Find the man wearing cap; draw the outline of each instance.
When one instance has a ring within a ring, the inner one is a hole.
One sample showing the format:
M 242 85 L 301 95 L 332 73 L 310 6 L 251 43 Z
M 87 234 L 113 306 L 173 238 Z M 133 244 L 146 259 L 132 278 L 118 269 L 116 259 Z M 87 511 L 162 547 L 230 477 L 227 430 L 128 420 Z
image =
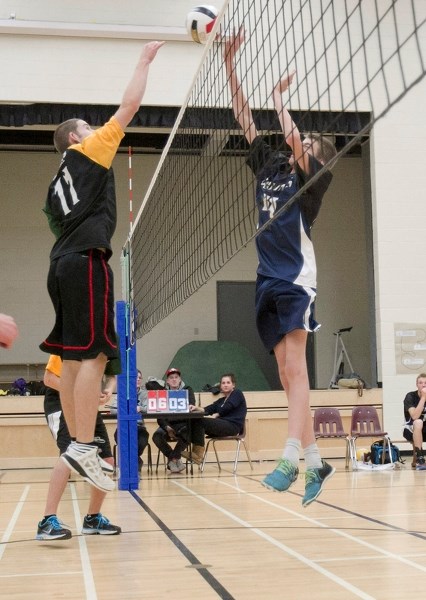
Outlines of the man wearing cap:
M 167 419 L 157 419 L 159 427 L 153 434 L 153 441 L 157 447 L 168 459 L 168 469 L 173 473 L 177 473 L 183 471 L 185 467 L 181 459 L 181 453 L 186 448 L 188 443 L 184 438 L 184 434 L 186 430 L 187 424 L 186 420 L 169 422 Z M 189 405 L 195 405 L 195 397 L 193 389 L 189 386 L 185 385 L 181 378 L 181 373 L 179 369 L 172 367 L 166 371 L 166 379 L 165 390 L 188 390 Z M 173 449 L 168 442 L 177 441 Z

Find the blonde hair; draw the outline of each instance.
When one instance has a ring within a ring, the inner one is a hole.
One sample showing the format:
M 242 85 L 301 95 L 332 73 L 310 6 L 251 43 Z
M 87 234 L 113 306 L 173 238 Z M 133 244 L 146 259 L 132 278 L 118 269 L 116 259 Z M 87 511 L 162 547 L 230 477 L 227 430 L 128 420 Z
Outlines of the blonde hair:
M 418 375 L 416 379 L 416 384 L 417 384 L 419 379 L 423 378 L 426 379 L 426 373 L 422 373 Z
M 318 134 L 312 134 L 308 136 L 312 141 L 314 155 L 318 160 L 324 164 L 331 162 L 337 156 L 337 151 L 334 145 L 328 138 Z

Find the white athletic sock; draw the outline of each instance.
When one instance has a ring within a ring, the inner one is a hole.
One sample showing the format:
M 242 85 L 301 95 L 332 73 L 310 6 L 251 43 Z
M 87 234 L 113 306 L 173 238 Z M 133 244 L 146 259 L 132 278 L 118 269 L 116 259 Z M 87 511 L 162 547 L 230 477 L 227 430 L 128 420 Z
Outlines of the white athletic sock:
M 288 438 L 282 455 L 282 458 L 290 461 L 294 466 L 298 467 L 300 455 L 301 443 L 299 439 L 293 438 Z
M 318 468 L 322 468 L 322 463 L 318 447 L 316 443 L 312 443 L 304 449 L 304 458 L 307 469 Z
M 81 453 L 85 453 L 91 450 L 93 450 L 93 448 L 97 448 L 97 445 L 93 443 L 94 444 L 88 444 L 75 441 L 76 442 L 71 442 L 71 447 L 72 445 L 73 450 Z

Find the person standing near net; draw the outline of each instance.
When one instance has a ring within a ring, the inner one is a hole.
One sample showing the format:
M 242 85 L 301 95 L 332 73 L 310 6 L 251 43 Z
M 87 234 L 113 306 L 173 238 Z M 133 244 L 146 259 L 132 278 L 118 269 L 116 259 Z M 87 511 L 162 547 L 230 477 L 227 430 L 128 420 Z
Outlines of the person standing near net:
M 139 108 L 146 88 L 149 67 L 164 42 L 151 42 L 144 45 L 139 60 L 117 111 L 105 125 L 95 130 L 82 119 L 70 119 L 59 125 L 54 134 L 55 148 L 63 155 L 58 172 L 51 182 L 44 210 L 56 240 L 50 255 L 50 267 L 48 277 L 48 289 L 56 314 L 56 321 L 52 331 L 40 347 L 43 351 L 60 356 L 63 360 L 60 389 L 61 403 L 72 441 L 62 458 L 69 468 L 83 476 L 89 483 L 103 491 L 114 490 L 114 482 L 102 470 L 94 440 L 94 432 L 102 378 L 107 360 L 116 358 L 118 354 L 114 323 L 113 277 L 108 261 L 112 254 L 111 240 L 116 224 L 116 203 L 114 177 L 111 165 L 127 126 Z
M 264 486 L 275 491 L 284 492 L 297 480 L 299 472 L 299 459 L 302 448 L 306 465 L 305 490 L 302 505 L 307 506 L 320 495 L 324 482 L 332 476 L 336 469 L 321 459 L 315 439 L 309 399 L 309 383 L 306 359 L 307 332 L 318 329 L 313 313 L 316 290 L 316 265 L 310 230 L 318 214 L 323 196 L 333 177 L 327 169 L 299 198 L 292 198 L 305 183 L 335 157 L 336 151 L 332 143 L 319 135 L 311 135 L 303 140 L 297 127 L 283 104 L 282 95 L 293 81 L 294 72 L 282 77 L 273 90 L 273 99 L 285 140 L 293 152 L 288 160 L 283 153 L 275 151 L 259 136 L 249 107 L 236 74 L 235 57 L 244 41 L 244 33 L 241 29 L 238 34 L 224 41 L 224 60 L 231 92 L 234 113 L 250 145 L 250 153 L 247 162 L 257 178 L 256 201 L 259 213 L 259 227 L 269 224 L 255 239 L 259 262 L 256 287 L 256 322 L 259 334 L 266 348 L 275 354 L 280 378 L 288 399 L 288 436 L 282 456 L 273 472 L 267 475 L 262 482 Z M 272 220 L 276 212 L 284 207 L 283 212 Z
M 137 422 L 138 469 L 140 473 L 143 465 L 142 455 L 149 441 L 149 434 L 146 428 L 143 418 L 143 414 L 147 412 L 148 400 L 148 392 L 144 383 L 142 373 L 140 369 L 137 369 L 136 387 L 137 389 L 137 405 L 136 409 L 139 414 L 139 418 Z M 114 439 L 117 444 L 118 442 L 118 430 L 116 429 L 114 433 Z M 117 415 L 117 408 L 116 406 L 109 411 L 113 415 Z
M 70 471 L 65 461 L 59 460 L 52 471 L 49 484 L 49 488 L 43 518 L 38 522 L 36 540 L 63 540 L 72 538 L 71 530 L 57 517 L 58 506 L 69 480 Z M 66 452 L 71 440 L 69 432 L 62 411 L 59 394 L 62 362 L 59 356 L 51 355 L 47 364 L 44 376 L 44 381 L 46 388 L 44 403 L 45 416 L 50 430 L 55 440 L 60 453 Z M 111 523 L 101 512 L 101 508 L 107 493 L 91 485 L 90 499 L 87 513 L 83 520 L 82 535 L 117 535 L 121 533 L 121 528 Z M 114 463 L 107 431 L 100 412 L 98 412 L 95 427 L 95 440 L 99 448 L 99 454 L 103 471 L 112 473 L 114 469 Z M 106 369 L 106 381 L 99 396 L 99 403 L 104 403 L 110 399 L 115 387 L 115 374 L 120 371 L 120 365 L 118 360 L 108 362 Z

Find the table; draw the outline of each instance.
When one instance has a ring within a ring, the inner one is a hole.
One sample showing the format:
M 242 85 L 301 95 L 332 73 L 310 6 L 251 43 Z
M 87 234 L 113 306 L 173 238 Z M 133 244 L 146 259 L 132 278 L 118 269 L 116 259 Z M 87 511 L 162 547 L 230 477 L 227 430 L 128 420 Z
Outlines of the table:
M 145 420 L 150 420 L 164 418 L 170 421 L 177 421 L 184 420 L 188 421 L 189 438 L 191 439 L 191 421 L 194 419 L 204 418 L 204 413 L 195 411 L 193 412 L 175 412 L 157 411 L 159 412 L 140 413 L 136 413 L 136 415 L 125 415 L 124 419 L 129 420 L 139 420 L 139 415 Z M 110 418 L 117 418 L 118 414 L 102 413 L 103 417 L 107 419 Z M 193 463 L 190 459 L 190 474 L 193 475 Z M 190 458 L 192 454 L 192 445 L 190 442 L 189 447 Z M 110 407 L 116 410 L 116 407 Z

